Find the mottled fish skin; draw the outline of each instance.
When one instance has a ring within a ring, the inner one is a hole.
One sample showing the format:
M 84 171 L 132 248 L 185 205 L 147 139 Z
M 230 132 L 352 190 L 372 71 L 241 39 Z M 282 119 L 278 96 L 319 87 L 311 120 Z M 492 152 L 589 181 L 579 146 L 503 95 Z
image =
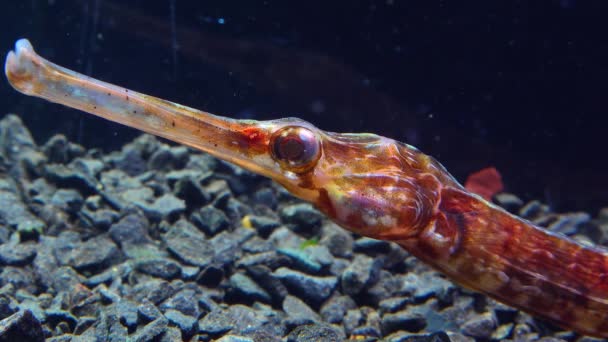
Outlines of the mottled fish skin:
M 438 162 L 411 146 L 373 134 L 341 134 L 322 131 L 307 122 L 293 118 L 268 121 L 236 120 L 217 116 L 99 81 L 53 64 L 37 55 L 28 41 L 22 38 L 8 55 L 5 64 L 5 72 L 11 85 L 21 92 L 85 111 L 207 152 L 215 156 L 276 180 L 295 195 L 314 204 L 331 219 L 352 232 L 378 239 L 393 241 L 458 283 L 579 333 L 608 338 L 608 255 L 602 249 L 583 246 L 564 236 L 553 234 L 507 212 L 464 189 Z

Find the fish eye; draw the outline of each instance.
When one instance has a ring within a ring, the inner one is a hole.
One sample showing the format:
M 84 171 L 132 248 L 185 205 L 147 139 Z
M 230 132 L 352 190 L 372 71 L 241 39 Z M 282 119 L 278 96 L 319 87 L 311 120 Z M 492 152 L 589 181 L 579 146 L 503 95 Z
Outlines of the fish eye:
M 275 132 L 271 138 L 270 147 L 271 145 L 271 153 L 273 157 L 283 168 L 296 173 L 302 173 L 307 171 L 314 167 L 319 159 L 321 154 L 320 142 L 315 133 L 308 129 L 300 126 L 287 126 Z

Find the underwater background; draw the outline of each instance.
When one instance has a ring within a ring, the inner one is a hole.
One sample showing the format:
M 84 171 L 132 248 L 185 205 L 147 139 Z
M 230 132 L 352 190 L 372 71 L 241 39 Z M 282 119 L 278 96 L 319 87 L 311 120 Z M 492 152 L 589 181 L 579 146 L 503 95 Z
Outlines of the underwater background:
M 370 132 L 403 141 L 438 159 L 461 182 L 477 171 L 494 166 L 501 175 L 505 193 L 494 202 L 524 218 L 587 243 L 608 244 L 608 200 L 608 163 L 606 152 L 608 65 L 608 4 L 601 1 L 402 1 L 187 1 L 34 0 L 3 2 L 0 46 L 8 53 L 18 38 L 28 38 L 41 56 L 65 67 L 120 86 L 223 116 L 264 120 L 291 116 L 301 118 L 324 130 L 339 132 Z M 267 341 L 388 341 L 589 340 L 453 284 L 395 245 L 346 233 L 309 205 L 296 200 L 272 182 L 202 154 L 99 118 L 21 94 L 12 89 L 3 75 L 0 92 L 0 341 L 21 340 L 82 341 L 95 340 L 174 341 L 178 340 Z

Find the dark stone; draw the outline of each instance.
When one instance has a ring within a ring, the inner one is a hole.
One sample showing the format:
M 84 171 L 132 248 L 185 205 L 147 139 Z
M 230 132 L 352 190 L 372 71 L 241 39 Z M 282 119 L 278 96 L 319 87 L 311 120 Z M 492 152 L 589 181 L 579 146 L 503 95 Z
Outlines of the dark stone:
M 227 266 L 232 264 L 241 257 L 242 253 L 241 247 L 243 243 L 254 236 L 255 232 L 249 229 L 243 228 L 238 228 L 232 232 L 223 231 L 209 240 L 209 244 L 213 246 L 214 254 L 214 261 L 219 264 Z
M 0 321 L 0 342 L 27 341 L 33 341 L 31 342 L 39 341 L 43 342 L 45 339 L 40 321 L 35 318 L 31 311 L 27 310 L 23 310 L 16 313 L 11 316 Z
M 171 309 L 166 311 L 165 311 L 164 315 L 168 320 L 171 323 L 177 326 L 181 330 L 183 334 L 187 336 L 191 335 L 194 331 L 194 329 L 197 324 L 197 318 L 183 314 L 182 312 L 175 310 Z
M 316 234 L 318 231 L 322 222 L 323 216 L 320 212 L 307 203 L 300 203 L 286 206 L 280 209 L 279 214 L 282 220 L 289 225 L 296 231 L 312 235 Z
M 105 165 L 103 162 L 97 159 L 85 158 L 78 158 L 73 160 L 70 164 L 71 167 L 75 169 L 83 172 L 88 175 L 92 177 L 97 177 L 98 174 L 104 169 Z
M 283 267 L 281 267 L 272 273 L 279 279 L 291 290 L 299 296 L 303 300 L 314 305 L 319 305 L 330 297 L 337 284 L 337 278 L 333 276 L 321 277 L 309 275 Z
M 276 252 L 282 255 L 287 256 L 293 263 L 293 267 L 309 273 L 318 273 L 321 269 L 322 265 L 311 258 L 309 253 L 301 249 L 289 248 L 278 248 Z
M 513 194 L 503 192 L 498 194 L 494 196 L 496 203 L 510 212 L 515 213 L 525 204 L 520 198 Z
M 22 234 L 38 235 L 42 233 L 45 227 L 45 223 L 32 214 L 29 210 L 14 193 L 4 191 L 0 191 L 0 223 L 2 223 L 15 228 Z
M 322 226 L 322 236 L 320 243 L 326 246 L 329 250 L 331 254 L 337 257 L 344 258 L 350 258 L 352 254 L 354 240 L 351 233 L 341 228 L 332 222 L 328 222 Z
M 21 244 L 6 243 L 1 245 L 0 246 L 0 264 L 4 265 L 19 266 L 27 265 L 33 260 L 36 255 L 36 244 L 27 243 Z
M 394 313 L 383 314 L 381 324 L 382 328 L 382 332 L 386 335 L 399 330 L 403 330 L 411 332 L 418 332 L 425 328 L 427 324 L 426 317 L 419 312 L 412 310 L 406 310 L 408 309 Z
M 172 194 L 168 193 L 156 199 L 151 204 L 147 203 L 139 203 L 138 206 L 143 210 L 147 217 L 154 221 L 167 220 L 171 221 L 185 211 L 186 207 L 184 200 L 178 198 Z
M 171 147 L 165 144 L 162 144 L 153 152 L 148 161 L 148 168 L 152 170 L 156 170 L 169 171 L 183 168 L 188 161 L 189 155 L 188 149 L 183 146 L 179 146 Z
M 367 237 L 363 237 L 355 240 L 353 247 L 355 252 L 360 252 L 368 254 L 386 253 L 390 251 L 390 244 L 386 241 L 368 238 Z
M 231 293 L 233 295 L 242 298 L 241 302 L 257 301 L 266 302 L 266 303 L 271 302 L 272 298 L 264 289 L 249 277 L 241 273 L 235 273 L 230 277 L 229 281 Z
M 132 296 L 134 301 L 141 301 L 145 299 L 155 304 L 159 304 L 160 303 L 171 296 L 175 291 L 174 287 L 166 281 L 162 280 L 156 280 L 156 279 L 137 284 L 133 287 L 131 291 Z
M 68 324 L 71 332 L 74 329 L 78 321 L 78 318 L 68 311 L 64 310 L 56 309 L 48 309 L 45 311 L 46 317 L 46 322 L 54 326 L 60 323 L 60 322 L 64 322 Z
M 284 299 L 288 294 L 288 290 L 279 279 L 274 276 L 271 269 L 263 265 L 256 265 L 254 266 L 250 266 L 246 268 L 247 272 L 256 282 L 261 287 L 269 294 L 272 298 L 273 303 L 282 303 Z
M 27 289 L 29 292 L 34 293 L 37 291 L 37 287 L 35 283 L 34 277 L 31 271 L 27 269 L 19 267 L 7 266 L 3 266 L 0 275 L 0 286 L 11 284 L 16 288 L 23 289 Z
M 75 328 L 74 329 L 73 333 L 76 335 L 80 335 L 85 331 L 91 327 L 97 321 L 97 317 L 87 316 L 80 316 L 82 317 L 78 317 L 78 321 Z
M 224 271 L 222 265 L 212 264 L 210 266 L 204 267 L 196 277 L 196 280 L 199 284 L 210 287 L 215 287 L 219 285 L 222 281 L 224 277 Z
M 113 161 L 115 166 L 119 169 L 123 171 L 130 176 L 135 176 L 144 173 L 147 169 L 147 165 L 145 160 L 142 155 L 142 151 L 132 145 L 125 145 L 120 153 L 117 154 Z
M 224 309 L 218 308 L 212 311 L 204 317 L 198 323 L 198 332 L 213 335 L 224 333 L 229 331 L 234 334 L 248 335 L 259 331 L 269 323 L 269 319 L 257 311 L 243 305 L 237 304 Z
M 401 288 L 396 292 L 400 295 L 410 295 L 414 297 L 415 302 L 423 302 L 433 296 L 441 296 L 454 289 L 454 284 L 441 277 L 435 272 L 428 271 L 421 274 L 410 272 L 400 278 L 401 284 Z
M 51 198 L 51 204 L 69 213 L 76 214 L 80 209 L 84 201 L 82 195 L 78 192 L 72 189 L 58 189 Z
M 165 258 L 156 258 L 152 259 L 148 259 L 138 260 L 135 263 L 135 269 L 141 272 L 152 276 L 170 280 L 177 277 L 181 274 L 181 266 L 177 263 L 169 259 Z
M 71 188 L 76 189 L 85 194 L 97 193 L 97 182 L 95 178 L 80 170 L 74 169 L 61 164 L 49 164 L 44 166 L 44 171 L 46 178 L 53 182 L 58 186 L 64 188 Z
M 406 306 L 412 302 L 410 297 L 405 296 L 401 297 L 393 297 L 382 300 L 379 303 L 379 308 L 380 312 L 385 313 L 393 313 L 402 309 Z
M 188 264 L 203 267 L 208 266 L 214 259 L 215 251 L 217 247 L 210 243 L 204 234 L 200 232 L 197 228 L 187 221 L 183 220 L 178 220 L 162 237 L 163 241 L 165 242 L 169 251 L 177 256 L 182 261 Z
M 101 209 L 93 211 L 88 209 L 84 209 L 80 212 L 86 220 L 88 220 L 92 227 L 97 228 L 101 230 L 105 230 L 109 227 L 118 219 L 119 215 L 116 211 L 109 209 Z
M 190 208 L 195 208 L 211 201 L 211 197 L 201 185 L 202 182 L 211 176 L 211 173 L 206 173 L 204 174 L 199 171 L 191 170 L 180 170 L 167 173 L 166 178 L 170 185 L 174 189 L 174 193 L 180 198 L 186 201 Z
M 51 137 L 44 145 L 42 148 L 43 153 L 47 156 L 49 162 L 53 163 L 57 163 L 64 164 L 68 162 L 71 156 L 69 154 L 69 142 L 65 135 L 61 134 L 56 134 Z
M 110 227 L 109 231 L 110 235 L 115 242 L 121 245 L 126 243 L 131 244 L 142 244 L 152 242 L 148 234 L 149 227 L 149 223 L 145 216 L 137 214 L 129 214 L 121 219 Z
M 353 309 L 357 308 L 357 305 L 353 299 L 348 296 L 342 295 L 334 296 L 324 303 L 320 310 L 320 314 L 322 315 L 324 321 L 335 324 L 340 324 L 347 311 Z
M 159 341 L 160 342 L 169 342 L 182 341 L 182 333 L 179 328 L 173 327 L 174 326 L 169 326 L 161 337 Z M 197 339 L 193 339 L 190 341 L 198 341 Z
M 344 336 L 336 328 L 323 324 L 312 324 L 296 327 L 287 337 L 287 342 L 314 342 L 318 341 L 335 342 L 339 342 L 344 340 Z
M 216 235 L 220 231 L 227 227 L 229 223 L 228 217 L 224 213 L 224 212 L 214 207 L 209 205 L 201 208 L 201 209 L 193 213 L 190 218 L 193 223 L 207 234 L 211 236 Z
M 0 296 L 0 319 L 3 319 L 15 313 L 18 309 L 18 305 L 16 301 L 7 295 L 3 294 L 1 295 Z
M 153 341 L 156 337 L 160 336 L 165 333 L 168 325 L 168 320 L 163 316 L 162 316 L 142 327 L 139 327 L 135 333 L 130 336 L 130 340 L 136 342 L 144 342 Z
M 273 269 L 275 269 L 281 266 L 286 266 L 292 264 L 289 258 L 283 254 L 279 254 L 275 251 L 269 251 L 265 252 L 245 255 L 236 262 L 236 267 L 241 267 L 246 269 L 253 266 L 258 265 L 263 265 Z
M 244 203 L 233 197 L 228 199 L 228 200 L 224 209 L 228 217 L 234 221 L 237 221 L 243 218 L 243 217 L 252 213 L 252 209 Z
M 363 291 L 367 287 L 373 284 L 377 280 L 381 265 L 378 260 L 361 254 L 357 254 L 350 265 L 343 271 L 341 278 L 341 288 L 344 293 L 350 295 L 355 295 Z
M 285 298 L 282 304 L 283 311 L 287 314 L 287 318 L 285 320 L 285 324 L 289 330 L 295 327 L 321 321 L 321 317 L 311 308 L 299 298 L 289 295 L 285 297 Z
M 131 330 L 135 329 L 138 323 L 138 308 L 137 304 L 129 300 L 123 299 L 122 298 L 115 303 L 115 310 L 122 324 Z
M 195 291 L 191 289 L 185 289 L 176 293 L 161 304 L 159 307 L 160 310 L 164 311 L 172 309 L 179 311 L 186 315 L 194 317 L 198 317 L 200 313 L 199 308 L 197 302 L 197 298 L 199 294 Z
M 459 340 L 454 340 L 449 337 L 445 332 L 437 332 L 429 334 L 415 335 L 405 336 L 402 338 L 395 339 L 394 342 L 444 342 L 457 341 Z
M 121 254 L 114 242 L 108 238 L 103 236 L 98 236 L 86 241 L 73 243 L 57 247 L 55 254 L 60 264 L 72 266 L 77 270 L 81 271 L 85 270 L 100 271 L 116 262 L 120 259 Z
M 16 179 L 21 179 L 28 176 L 28 170 L 37 172 L 41 165 L 46 164 L 46 159 L 44 155 L 37 151 L 37 147 L 28 129 L 23 124 L 20 118 L 15 115 L 9 114 L 0 120 L 0 157 L 4 160 L 3 164 L 8 164 L 10 168 L 10 174 Z
M 486 339 L 490 338 L 496 327 L 496 321 L 492 314 L 488 312 L 475 316 L 466 321 L 462 326 L 461 330 L 463 334 L 470 336 L 475 338 Z
M 146 323 L 150 322 L 160 317 L 162 314 L 154 304 L 146 300 L 145 300 L 139 305 L 138 310 L 138 316 L 141 317 L 142 321 Z
M 255 228 L 259 235 L 266 237 L 275 229 L 280 226 L 281 223 L 276 219 L 268 217 L 262 216 L 253 215 L 249 215 L 249 219 L 253 228 Z
M 257 190 L 256 190 L 254 194 L 253 195 L 253 199 L 255 203 L 267 206 L 267 207 L 272 209 L 276 209 L 278 202 L 276 196 L 272 190 L 273 189 L 267 188 L 262 188 Z

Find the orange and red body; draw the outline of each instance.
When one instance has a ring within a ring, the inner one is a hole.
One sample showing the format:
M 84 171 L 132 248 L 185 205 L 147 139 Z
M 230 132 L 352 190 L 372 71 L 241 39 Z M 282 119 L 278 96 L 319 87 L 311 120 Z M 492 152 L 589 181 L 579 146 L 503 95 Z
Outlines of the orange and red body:
M 325 132 L 304 121 L 292 118 L 269 121 L 235 120 L 217 116 L 145 95 L 90 78 L 48 62 L 36 54 L 27 40 L 20 40 L 6 58 L 5 71 L 10 83 L 19 91 L 72 107 L 182 143 L 276 180 L 295 195 L 314 204 L 331 219 L 346 229 L 369 237 L 396 242 L 408 251 L 443 273 L 456 282 L 567 328 L 589 335 L 608 337 L 608 254 L 599 248 L 586 247 L 562 236 L 553 234 L 509 213 L 466 190 L 434 159 L 405 144 L 373 134 L 342 134 Z

